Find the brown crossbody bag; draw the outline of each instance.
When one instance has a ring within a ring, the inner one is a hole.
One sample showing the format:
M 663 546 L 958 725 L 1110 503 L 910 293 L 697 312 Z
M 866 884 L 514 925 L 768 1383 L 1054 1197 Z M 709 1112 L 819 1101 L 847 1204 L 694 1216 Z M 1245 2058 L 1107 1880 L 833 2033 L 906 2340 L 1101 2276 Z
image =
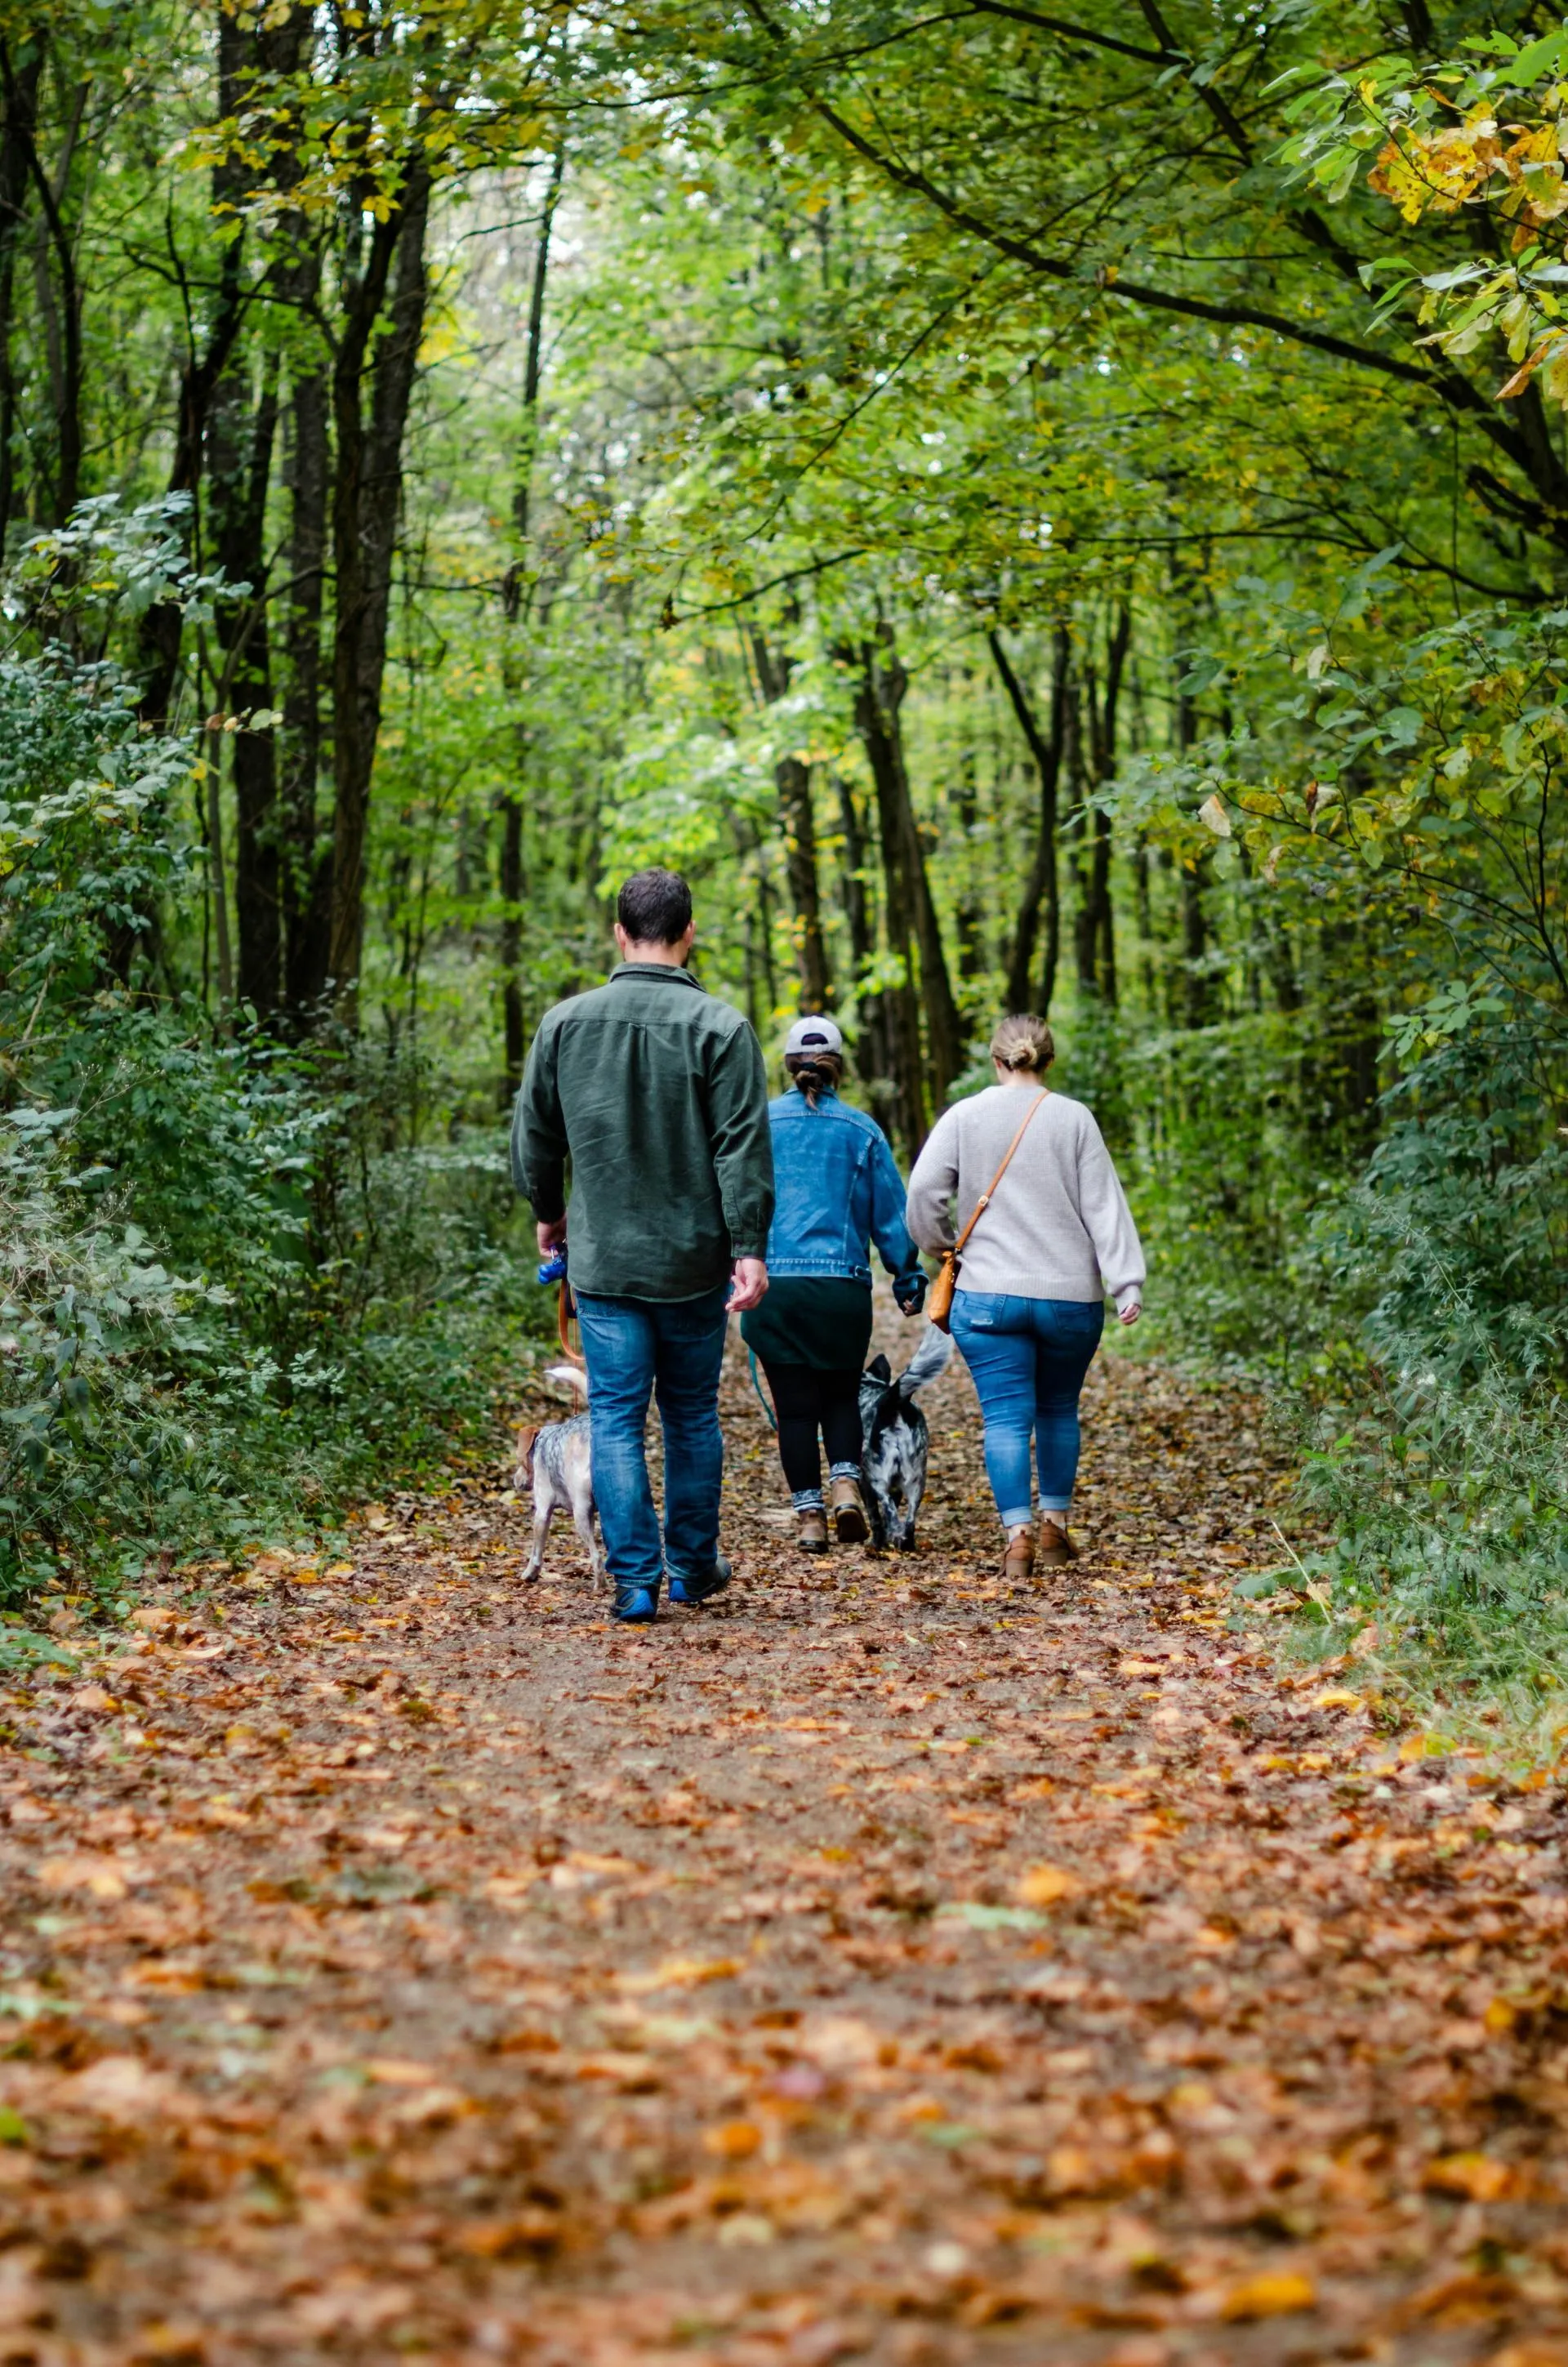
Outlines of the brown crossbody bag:
M 1043 1089 L 1017 1129 L 987 1190 L 982 1194 L 952 1250 L 943 1252 L 941 1267 L 931 1283 L 926 1308 L 929 1320 L 943 1332 L 950 1331 L 952 1306 L 963 1251 L 979 1218 L 991 1201 L 1021 1139 L 1049 1093 Z

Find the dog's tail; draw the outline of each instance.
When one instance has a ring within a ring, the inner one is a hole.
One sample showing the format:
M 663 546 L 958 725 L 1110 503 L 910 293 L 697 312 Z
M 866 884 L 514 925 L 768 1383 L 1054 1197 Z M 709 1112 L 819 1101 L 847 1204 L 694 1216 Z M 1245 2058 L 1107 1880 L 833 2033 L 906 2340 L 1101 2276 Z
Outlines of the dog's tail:
M 586 1371 L 581 1367 L 565 1363 L 545 1368 L 546 1376 L 580 1392 L 585 1399 L 589 1393 L 589 1382 Z
M 909 1362 L 898 1376 L 897 1385 L 899 1394 L 907 1399 L 912 1399 L 919 1390 L 932 1381 L 944 1370 L 953 1351 L 952 1335 L 929 1323 Z

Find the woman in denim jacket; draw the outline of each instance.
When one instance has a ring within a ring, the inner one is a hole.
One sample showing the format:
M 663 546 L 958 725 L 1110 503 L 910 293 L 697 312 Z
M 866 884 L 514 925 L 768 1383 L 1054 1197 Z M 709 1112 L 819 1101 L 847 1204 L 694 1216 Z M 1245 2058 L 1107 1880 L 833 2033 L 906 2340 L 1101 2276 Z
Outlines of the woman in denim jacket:
M 769 1104 L 777 1200 L 766 1251 L 770 1285 L 764 1301 L 742 1318 L 742 1337 L 763 1366 L 775 1406 L 781 1459 L 797 1515 L 799 1546 L 813 1555 L 828 1550 L 828 1507 L 824 1501 L 818 1432 L 826 1444 L 834 1529 L 840 1543 L 863 1543 L 870 1532 L 860 1483 L 862 1436 L 858 1389 L 872 1331 L 871 1240 L 894 1278 L 894 1295 L 906 1317 L 919 1311 L 927 1282 L 905 1219 L 905 1189 L 886 1137 L 874 1118 L 837 1099 L 842 1070 L 842 1034 L 830 1019 L 807 1016 L 790 1029 L 784 1058 L 793 1086 Z

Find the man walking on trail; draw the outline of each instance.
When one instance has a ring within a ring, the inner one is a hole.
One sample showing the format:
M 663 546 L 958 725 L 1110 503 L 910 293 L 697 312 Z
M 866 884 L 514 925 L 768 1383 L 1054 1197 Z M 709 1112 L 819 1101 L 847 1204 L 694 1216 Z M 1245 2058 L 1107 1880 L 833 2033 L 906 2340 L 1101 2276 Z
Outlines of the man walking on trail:
M 535 1036 L 515 1108 L 512 1138 L 513 1181 L 533 1205 L 541 1252 L 549 1254 L 568 1242 L 565 1161 L 570 1157 L 570 1262 L 588 1376 L 593 1485 L 618 1620 L 646 1624 L 656 1617 L 661 1576 L 668 1572 L 671 1603 L 702 1603 L 727 1587 L 731 1569 L 717 1548 L 723 1451 L 716 1398 L 728 1311 L 757 1307 L 768 1286 L 764 1252 L 774 1201 L 765 1067 L 754 1031 L 734 1009 L 706 994 L 686 969 L 695 934 L 690 889 L 677 873 L 651 868 L 630 878 L 619 890 L 615 936 L 623 959 L 603 987 L 551 1007 Z M 665 1519 L 662 1545 L 648 1473 L 645 1436 L 650 1394 L 656 1395 L 664 1432 Z

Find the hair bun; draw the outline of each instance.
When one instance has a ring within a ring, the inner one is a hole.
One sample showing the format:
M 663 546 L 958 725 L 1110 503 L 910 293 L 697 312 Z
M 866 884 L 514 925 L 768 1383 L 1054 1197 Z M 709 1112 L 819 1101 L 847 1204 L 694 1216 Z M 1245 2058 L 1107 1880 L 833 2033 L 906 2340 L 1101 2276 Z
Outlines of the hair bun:
M 1010 1070 L 1036 1073 L 1049 1067 L 1056 1055 L 1053 1034 L 1047 1023 L 1034 1014 L 1013 1014 L 999 1021 L 989 1044 L 990 1056 L 998 1064 Z

